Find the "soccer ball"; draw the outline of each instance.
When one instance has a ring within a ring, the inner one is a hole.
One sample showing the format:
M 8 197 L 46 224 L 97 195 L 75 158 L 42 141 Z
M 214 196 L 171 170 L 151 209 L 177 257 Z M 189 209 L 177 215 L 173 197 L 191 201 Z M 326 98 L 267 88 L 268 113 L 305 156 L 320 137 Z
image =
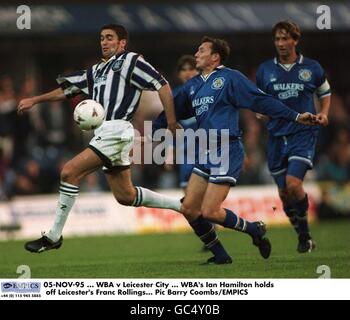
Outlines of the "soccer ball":
M 80 128 L 85 131 L 93 130 L 97 128 L 101 125 L 103 121 L 105 116 L 105 112 L 103 106 L 97 102 L 88 98 L 87 100 L 84 100 L 77 105 L 74 111 L 74 120 Z

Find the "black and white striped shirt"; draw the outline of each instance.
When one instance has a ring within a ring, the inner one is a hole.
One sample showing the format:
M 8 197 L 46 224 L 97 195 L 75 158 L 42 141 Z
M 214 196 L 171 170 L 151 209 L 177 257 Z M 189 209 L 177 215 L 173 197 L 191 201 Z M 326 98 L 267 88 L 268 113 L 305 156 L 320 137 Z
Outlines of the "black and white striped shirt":
M 147 62 L 138 54 L 126 51 L 118 55 L 112 57 L 107 61 L 102 61 L 91 68 L 87 70 L 75 72 L 65 76 L 58 76 L 57 81 L 67 97 L 72 97 L 79 94 L 84 93 L 88 95 L 94 100 L 100 103 L 106 110 L 106 120 L 120 119 L 130 121 L 138 106 L 142 90 L 158 90 L 167 83 L 161 74 Z

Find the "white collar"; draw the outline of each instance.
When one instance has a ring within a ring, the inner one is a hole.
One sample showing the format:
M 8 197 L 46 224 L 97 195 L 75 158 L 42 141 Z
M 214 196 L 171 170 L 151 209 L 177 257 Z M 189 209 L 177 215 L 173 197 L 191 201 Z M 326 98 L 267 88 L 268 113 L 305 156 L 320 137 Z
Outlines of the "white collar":
M 223 69 L 224 68 L 226 67 L 224 65 L 220 65 L 218 66 L 211 72 L 205 76 L 202 74 L 201 73 L 201 77 L 205 83 L 207 80 L 211 75 L 219 70 Z

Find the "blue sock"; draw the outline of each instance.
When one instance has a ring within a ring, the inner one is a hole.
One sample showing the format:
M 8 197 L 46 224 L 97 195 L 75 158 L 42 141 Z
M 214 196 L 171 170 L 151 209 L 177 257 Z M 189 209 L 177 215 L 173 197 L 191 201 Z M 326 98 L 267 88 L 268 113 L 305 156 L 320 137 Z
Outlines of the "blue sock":
M 228 228 L 247 233 L 252 236 L 254 236 L 258 235 L 259 230 L 255 224 L 248 221 L 242 218 L 241 218 L 230 210 L 225 208 L 224 209 L 226 212 L 226 216 L 224 221 L 222 225 L 227 228 Z
M 299 225 L 297 215 L 297 210 L 291 206 L 284 206 L 283 209 L 286 214 L 288 217 L 290 221 L 290 222 L 294 228 L 298 235 L 300 233 L 299 230 Z
M 308 198 L 307 193 L 303 199 L 294 203 L 293 205 L 297 212 L 296 216 L 298 221 L 299 228 L 299 232 L 301 235 L 305 235 L 309 233 L 308 218 L 307 212 L 309 207 Z
M 196 234 L 210 251 L 216 256 L 225 257 L 229 257 L 229 256 L 225 249 L 220 242 L 216 233 L 214 225 L 207 220 L 202 217 L 204 216 L 199 216 L 197 219 L 190 223 L 190 225 Z

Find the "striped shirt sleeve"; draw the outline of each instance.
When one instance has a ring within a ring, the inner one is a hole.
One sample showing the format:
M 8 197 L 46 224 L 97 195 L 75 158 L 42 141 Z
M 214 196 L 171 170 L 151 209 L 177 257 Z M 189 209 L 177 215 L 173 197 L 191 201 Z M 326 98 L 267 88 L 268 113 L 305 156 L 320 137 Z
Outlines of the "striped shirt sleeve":
M 152 66 L 147 62 L 140 56 L 137 60 L 131 76 L 131 84 L 139 89 L 144 90 L 158 91 L 162 87 L 167 83 L 164 77 Z
M 57 82 L 64 92 L 65 96 L 69 98 L 73 97 L 79 94 L 85 93 L 85 94 L 89 95 L 88 76 L 89 71 L 84 70 L 82 71 L 77 71 L 64 76 L 60 75 L 58 76 L 56 80 Z

